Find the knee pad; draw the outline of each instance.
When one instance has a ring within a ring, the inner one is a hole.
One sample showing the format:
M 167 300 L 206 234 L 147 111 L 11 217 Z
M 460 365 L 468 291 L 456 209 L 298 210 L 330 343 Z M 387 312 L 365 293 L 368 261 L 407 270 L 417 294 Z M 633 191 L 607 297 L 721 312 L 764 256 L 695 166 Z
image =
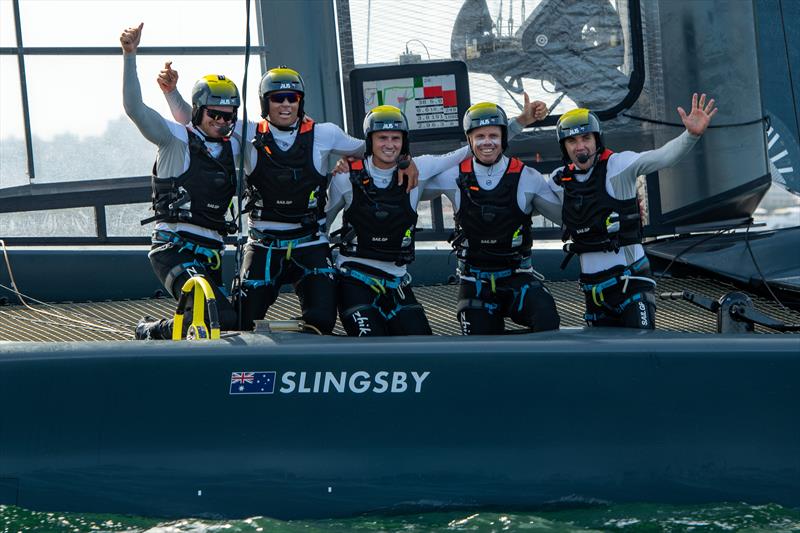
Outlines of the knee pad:
M 457 316 L 461 329 L 463 335 L 480 334 L 491 334 L 500 333 L 503 329 L 504 318 L 498 308 L 498 304 L 486 302 L 478 299 L 461 299 L 457 306 Z
M 342 324 L 350 336 L 358 329 L 358 336 L 366 335 L 368 336 L 372 334 L 372 329 L 374 326 L 371 321 L 375 315 L 375 309 L 370 304 L 364 304 L 351 307 L 341 312 L 341 318 Z
M 541 283 L 537 281 L 529 284 L 527 294 L 521 295 L 519 304 L 522 308 L 531 318 L 531 325 L 534 331 L 545 331 L 558 329 L 560 325 L 560 319 L 554 299 L 548 289 Z
M 642 329 L 655 329 L 655 313 L 656 309 L 655 298 L 655 294 L 651 291 L 640 293 L 641 297 L 634 301 L 630 301 L 621 314 L 622 321 L 624 327 L 628 327 Z
M 167 274 L 164 283 L 166 289 L 176 300 L 180 294 L 182 286 L 176 286 L 176 282 L 186 274 L 188 277 L 197 276 L 204 276 L 213 286 L 213 282 L 207 277 L 207 272 L 204 266 L 197 262 L 188 262 L 174 266 Z

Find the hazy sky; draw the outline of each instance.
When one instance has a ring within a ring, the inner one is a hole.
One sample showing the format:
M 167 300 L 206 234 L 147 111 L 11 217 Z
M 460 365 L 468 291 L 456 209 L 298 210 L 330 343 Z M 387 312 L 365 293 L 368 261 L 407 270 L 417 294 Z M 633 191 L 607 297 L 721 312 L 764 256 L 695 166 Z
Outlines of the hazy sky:
M 27 47 L 67 47 L 108 46 L 119 48 L 119 36 L 123 28 L 145 21 L 141 46 L 205 46 L 218 45 L 243 46 L 245 42 L 245 2 L 239 0 L 20 0 L 23 44 Z M 109 120 L 123 114 L 121 97 L 122 55 L 111 56 L 25 56 L 32 130 L 37 135 L 48 139 L 62 131 L 93 136 L 101 133 Z M 17 57 L 0 55 L 0 137 L 22 137 L 21 105 Z M 243 57 L 221 56 L 202 57 L 182 56 L 175 59 L 174 65 L 182 75 L 179 87 L 186 95 L 198 77 L 211 72 L 223 72 L 238 81 L 242 79 L 244 63 Z M 165 58 L 142 56 L 137 59 L 145 103 L 162 112 L 167 112 L 163 97 L 154 80 Z M 12 0 L 0 0 L 0 47 L 16 46 Z M 256 40 L 255 9 L 251 2 L 251 40 Z M 252 110 L 257 108 L 257 95 L 247 101 Z M 251 58 L 251 71 L 259 68 L 258 63 Z
M 242 46 L 245 42 L 245 1 L 239 0 L 20 0 L 23 44 L 27 47 L 56 47 L 119 46 L 119 34 L 124 27 L 145 22 L 141 46 L 200 46 L 217 45 Z M 34 134 L 47 140 L 66 132 L 84 136 L 102 134 L 108 121 L 123 115 L 121 96 L 122 56 L 118 54 L 111 56 L 52 56 L 28 55 L 25 59 L 31 122 Z M 350 5 L 356 63 L 393 62 L 406 47 L 427 59 L 424 43 L 433 59 L 448 59 L 451 24 L 462 4 L 461 0 L 352 0 Z M 179 89 L 187 96 L 196 78 L 211 72 L 224 73 L 239 84 L 244 72 L 244 58 L 229 56 L 185 56 L 166 58 L 146 55 L 138 58 L 137 64 L 145 102 L 168 117 L 168 111 L 164 99 L 154 80 L 165 59 L 175 59 L 173 65 L 181 74 Z M 23 138 L 17 57 L 0 55 L 0 138 Z M 478 74 L 471 77 L 473 101 L 489 99 L 514 107 L 490 76 Z M 16 46 L 12 0 L 0 0 L 0 47 Z M 495 18 L 502 3 L 506 22 L 512 7 L 516 27 L 523 20 L 522 5 L 529 15 L 539 0 L 515 1 L 488 0 L 487 5 Z M 248 92 L 248 109 L 258 110 L 257 83 L 251 82 Z M 251 42 L 257 43 L 254 3 L 251 2 Z M 542 99 L 554 98 L 541 90 L 538 83 L 526 85 Z M 260 77 L 258 60 L 250 59 L 251 80 Z M 385 21 L 407 21 L 399 26 Z

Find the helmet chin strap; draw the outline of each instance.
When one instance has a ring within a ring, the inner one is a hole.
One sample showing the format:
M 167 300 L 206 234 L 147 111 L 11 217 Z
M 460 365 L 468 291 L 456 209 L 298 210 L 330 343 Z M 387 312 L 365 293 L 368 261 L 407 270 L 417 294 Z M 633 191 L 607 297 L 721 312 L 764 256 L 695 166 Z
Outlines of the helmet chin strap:
M 279 130 L 284 131 L 290 132 L 299 129 L 301 121 L 301 117 L 299 115 L 294 124 L 290 126 L 283 126 L 276 124 L 269 119 L 269 117 L 266 118 L 267 122 L 273 127 Z
M 195 131 L 200 134 L 205 142 L 220 143 L 224 142 L 230 138 L 230 136 L 233 132 L 234 127 L 231 127 L 227 134 L 220 137 L 215 137 L 211 136 L 204 131 L 198 126 L 195 126 Z

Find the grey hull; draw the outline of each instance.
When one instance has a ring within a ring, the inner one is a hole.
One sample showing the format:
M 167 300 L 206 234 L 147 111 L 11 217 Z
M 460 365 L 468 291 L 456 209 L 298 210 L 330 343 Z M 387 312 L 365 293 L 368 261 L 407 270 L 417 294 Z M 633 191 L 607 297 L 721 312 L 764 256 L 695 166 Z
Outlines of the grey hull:
M 281 518 L 337 517 L 367 512 L 470 506 L 534 507 L 551 503 L 656 501 L 666 503 L 694 503 L 729 500 L 800 505 L 800 426 L 799 422 L 800 340 L 794 335 L 727 336 L 650 332 L 573 330 L 554 333 L 465 338 L 452 337 L 357 340 L 286 334 L 271 337 L 244 335 L 206 343 L 134 342 L 100 343 L 0 343 L 0 502 L 35 509 L 109 512 L 162 516 L 271 516 Z M 233 372 L 275 372 L 272 394 L 238 394 Z

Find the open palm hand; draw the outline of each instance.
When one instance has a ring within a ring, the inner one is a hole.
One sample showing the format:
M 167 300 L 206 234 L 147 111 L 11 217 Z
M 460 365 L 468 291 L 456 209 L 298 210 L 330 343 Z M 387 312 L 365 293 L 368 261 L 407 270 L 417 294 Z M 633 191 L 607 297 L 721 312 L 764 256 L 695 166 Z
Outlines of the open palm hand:
M 688 115 L 682 107 L 677 108 L 679 114 L 683 123 L 688 131 L 693 135 L 699 136 L 703 134 L 707 128 L 712 118 L 718 110 L 715 106 L 715 101 L 712 97 L 706 104 L 706 94 L 704 93 L 698 98 L 698 94 L 694 93 L 692 97 L 692 108 Z

